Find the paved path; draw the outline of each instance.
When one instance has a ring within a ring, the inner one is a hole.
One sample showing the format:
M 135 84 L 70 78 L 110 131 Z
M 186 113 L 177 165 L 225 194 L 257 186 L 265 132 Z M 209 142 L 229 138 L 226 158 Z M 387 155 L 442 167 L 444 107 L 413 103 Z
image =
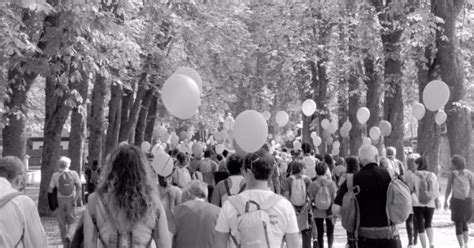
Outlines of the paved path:
M 458 247 L 454 231 L 454 227 L 450 219 L 450 211 L 438 210 L 435 213 L 433 221 L 434 229 L 435 244 L 437 248 L 454 248 Z M 41 219 L 47 233 L 50 247 L 61 247 L 61 243 L 56 219 L 53 217 L 42 217 Z M 335 240 L 333 248 L 344 248 L 346 239 L 345 231 L 339 222 L 337 222 L 335 230 Z M 26 190 L 26 194 L 32 198 L 36 203 L 38 199 L 39 185 L 37 184 L 30 184 Z M 402 247 L 407 247 L 407 239 L 406 230 L 404 226 L 400 226 L 401 232 Z M 474 229 L 474 224 L 469 224 L 470 230 Z M 444 193 L 445 183 L 441 182 Z M 473 232 L 470 236 L 474 237 L 474 230 Z M 473 241 L 470 243 L 474 243 L 474 238 L 470 239 Z M 419 243 L 417 247 L 422 247 Z M 326 243 L 324 247 L 328 247 Z M 442 198 L 441 202 L 445 201 Z

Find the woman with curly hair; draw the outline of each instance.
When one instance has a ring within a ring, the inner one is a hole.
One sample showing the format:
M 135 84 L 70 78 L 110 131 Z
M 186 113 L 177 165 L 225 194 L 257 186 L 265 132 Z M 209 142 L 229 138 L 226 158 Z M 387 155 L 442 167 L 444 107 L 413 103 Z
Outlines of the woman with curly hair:
M 156 182 L 152 178 L 153 174 L 145 156 L 140 148 L 130 145 L 122 145 L 113 153 L 101 174 L 102 179 L 95 193 L 90 196 L 86 211 L 84 213 L 84 247 L 171 247 L 166 215 L 158 196 Z

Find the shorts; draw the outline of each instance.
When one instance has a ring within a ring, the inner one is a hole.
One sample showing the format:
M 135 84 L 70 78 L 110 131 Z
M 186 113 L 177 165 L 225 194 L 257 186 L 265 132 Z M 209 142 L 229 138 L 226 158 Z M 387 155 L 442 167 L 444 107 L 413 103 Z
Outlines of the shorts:
M 454 222 L 463 222 L 468 221 L 471 219 L 472 211 L 472 207 L 471 209 L 472 202 L 471 198 L 467 198 L 463 200 L 454 198 L 451 198 L 450 202 L 451 216 L 451 220 Z

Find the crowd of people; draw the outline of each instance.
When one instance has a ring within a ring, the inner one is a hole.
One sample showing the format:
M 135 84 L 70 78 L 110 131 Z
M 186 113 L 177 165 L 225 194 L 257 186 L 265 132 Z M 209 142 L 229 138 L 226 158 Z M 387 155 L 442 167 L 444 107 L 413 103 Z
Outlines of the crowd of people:
M 282 149 L 274 152 L 269 145 L 264 145 L 259 151 L 242 155 L 228 151 L 218 154 L 210 147 L 201 154 L 188 154 L 178 150 L 169 150 L 175 166 L 170 173 L 157 172 L 151 165 L 154 155 L 133 145 L 121 144 L 107 159 L 102 167 L 96 160 L 86 172 L 88 193 L 85 211 L 79 214 L 76 207 L 81 195 L 81 183 L 78 173 L 69 169 L 70 159 L 62 156 L 49 184 L 50 207 L 57 216 L 63 247 L 167 247 L 188 248 L 256 247 L 320 248 L 333 246 L 335 224 L 339 220 L 347 231 L 347 247 L 372 248 L 401 248 L 399 226 L 405 223 L 408 235 L 408 247 L 415 247 L 419 241 L 423 248 L 435 247 L 432 224 L 435 209 L 440 207 L 440 185 L 437 175 L 431 171 L 426 158 L 417 154 L 409 154 L 406 163 L 397 160 L 395 147 L 387 147 L 382 157 L 375 146 L 363 145 L 356 156 L 338 157 L 317 154 L 311 144 L 303 143 L 300 150 Z M 17 157 L 2 157 L 0 161 L 0 247 L 48 247 L 47 238 L 33 200 L 23 194 L 25 167 Z M 457 239 L 461 248 L 468 247 L 468 222 L 471 217 L 473 174 L 467 167 L 463 156 L 453 155 L 452 166 L 445 195 L 444 207 L 451 209 Z M 400 198 L 408 193 L 408 199 Z

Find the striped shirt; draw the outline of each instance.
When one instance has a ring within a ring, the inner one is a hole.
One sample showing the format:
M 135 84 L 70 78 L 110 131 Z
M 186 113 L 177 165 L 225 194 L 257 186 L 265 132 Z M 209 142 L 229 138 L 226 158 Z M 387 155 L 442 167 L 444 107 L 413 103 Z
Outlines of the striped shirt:
M 21 195 L 14 198 L 0 208 L 0 247 L 15 247 L 18 243 L 18 247 L 48 247 L 47 236 L 41 223 L 39 215 L 35 204 L 32 199 L 25 195 Z M 7 195 L 16 191 L 12 186 L 9 181 L 2 177 L 0 177 L 0 200 Z

